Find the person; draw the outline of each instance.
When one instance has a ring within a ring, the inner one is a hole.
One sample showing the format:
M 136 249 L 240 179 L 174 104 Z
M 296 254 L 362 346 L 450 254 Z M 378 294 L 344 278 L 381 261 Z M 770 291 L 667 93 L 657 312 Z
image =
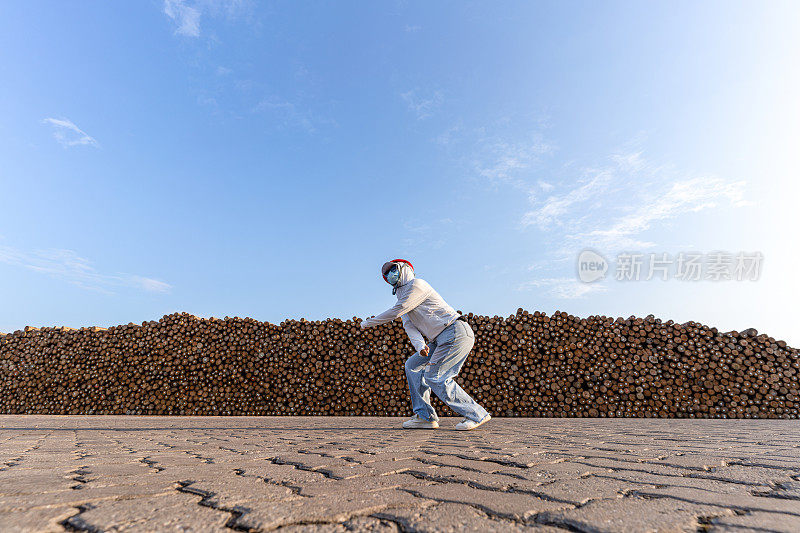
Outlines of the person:
M 415 277 L 413 265 L 405 259 L 395 259 L 385 263 L 381 270 L 384 280 L 393 287 L 392 294 L 397 295 L 397 303 L 389 309 L 374 317 L 365 319 L 361 322 L 361 328 L 374 327 L 402 317 L 403 326 L 416 352 L 405 361 L 405 370 L 414 414 L 412 418 L 401 425 L 407 429 L 434 429 L 439 427 L 437 414 L 430 402 L 431 391 L 464 419 L 455 426 L 457 430 L 472 430 L 490 420 L 491 415 L 454 381 L 463 365 L 475 342 L 473 330 L 465 318 L 454 310 L 425 280 Z

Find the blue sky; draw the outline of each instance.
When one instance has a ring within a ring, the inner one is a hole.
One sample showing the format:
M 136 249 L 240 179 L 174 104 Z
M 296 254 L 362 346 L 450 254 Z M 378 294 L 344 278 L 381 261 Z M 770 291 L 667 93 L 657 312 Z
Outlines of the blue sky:
M 505 317 L 520 308 L 581 315 L 642 316 L 707 323 L 723 330 L 753 328 L 800 346 L 795 298 L 800 294 L 797 203 L 800 173 L 800 44 L 794 27 L 800 8 L 792 2 L 501 2 L 279 2 L 150 0 L 142 2 L 5 2 L 0 12 L 0 332 L 32 325 L 104 326 L 155 319 L 178 310 L 202 316 L 248 316 L 277 323 L 286 318 L 364 317 L 385 310 L 395 299 L 378 274 L 384 260 L 404 256 L 457 310 Z M 599 251 L 613 266 L 618 253 L 760 252 L 764 258 L 756 281 L 617 281 L 613 276 L 587 285 L 576 278 L 576 254 L 585 247 Z

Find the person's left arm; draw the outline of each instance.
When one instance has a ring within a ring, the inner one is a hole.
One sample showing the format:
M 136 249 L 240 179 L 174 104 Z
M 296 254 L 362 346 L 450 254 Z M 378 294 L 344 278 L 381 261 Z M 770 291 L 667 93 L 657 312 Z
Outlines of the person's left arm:
M 406 313 L 402 317 L 403 326 L 414 348 L 424 356 L 427 356 L 427 345 L 423 336 L 419 330 L 413 323 Z
M 387 310 L 374 317 L 365 319 L 361 323 L 361 328 L 371 327 L 390 322 L 403 315 L 415 308 L 427 298 L 428 294 L 428 289 L 421 284 L 413 283 L 409 291 L 403 291 L 403 294 L 399 296 L 396 304 Z

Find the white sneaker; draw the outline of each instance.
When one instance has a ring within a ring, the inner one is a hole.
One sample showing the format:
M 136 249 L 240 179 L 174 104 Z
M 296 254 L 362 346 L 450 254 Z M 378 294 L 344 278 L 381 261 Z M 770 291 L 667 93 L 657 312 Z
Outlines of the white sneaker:
M 406 429 L 435 429 L 439 427 L 438 421 L 429 421 L 422 418 L 415 414 L 412 418 L 402 423 L 402 427 Z
M 491 419 L 491 416 L 487 414 L 485 418 L 479 422 L 474 421 L 466 418 L 462 421 L 458 423 L 455 427 L 456 430 L 471 430 L 476 428 L 483 424 Z

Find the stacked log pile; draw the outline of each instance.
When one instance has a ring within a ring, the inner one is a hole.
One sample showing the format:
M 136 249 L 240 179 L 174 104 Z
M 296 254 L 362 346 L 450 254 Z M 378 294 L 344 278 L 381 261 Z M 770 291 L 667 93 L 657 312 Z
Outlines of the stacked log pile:
M 0 414 L 290 415 L 356 415 L 405 416 L 411 414 L 403 363 L 414 351 L 399 321 L 362 331 L 359 319 L 288 320 L 277 325 L 248 318 L 202 319 L 183 313 L 164 316 L 162 320 L 107 328 L 30 328 L 0 336 Z M 598 316 L 580 318 L 559 311 L 551 315 L 521 310 L 509 317 L 465 315 L 476 334 L 475 346 L 456 380 L 495 416 L 611 417 L 797 418 L 800 411 L 800 353 L 785 343 L 752 330 L 725 333 L 695 322 L 680 324 L 652 317 L 619 319 Z M 434 398 L 434 405 L 442 416 L 455 415 Z

